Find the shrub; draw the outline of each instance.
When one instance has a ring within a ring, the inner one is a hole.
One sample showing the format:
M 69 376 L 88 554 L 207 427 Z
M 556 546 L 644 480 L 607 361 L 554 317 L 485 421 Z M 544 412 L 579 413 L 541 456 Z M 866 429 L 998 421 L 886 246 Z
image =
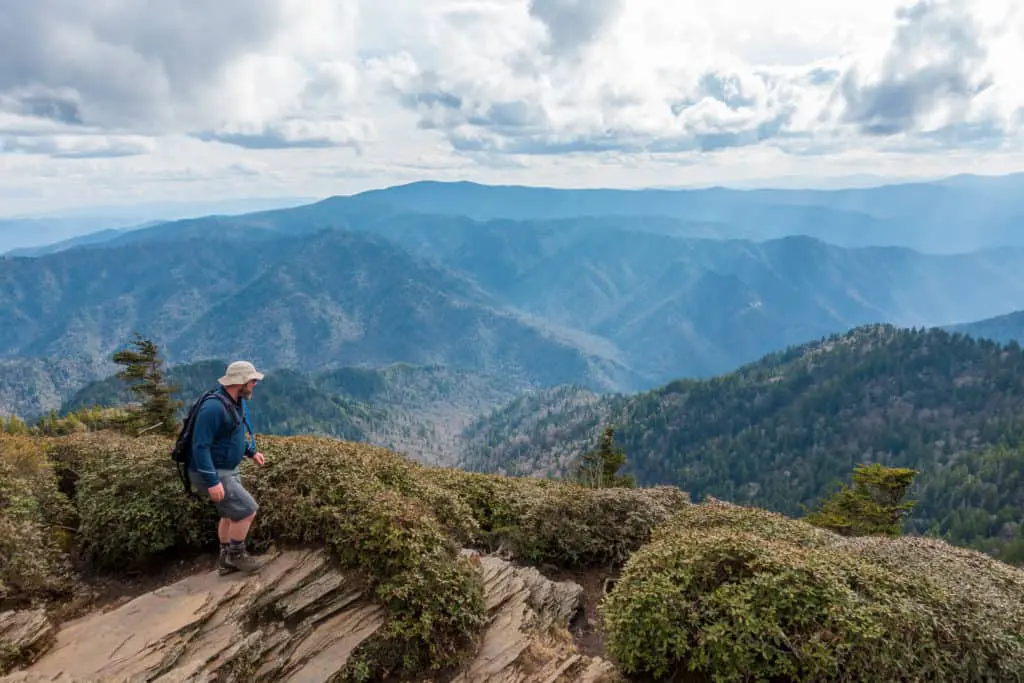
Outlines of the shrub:
M 936 591 L 942 628 L 956 635 L 955 640 L 942 646 L 950 663 L 956 662 L 966 672 L 1002 672 L 1011 679 L 1024 675 L 1024 571 L 996 560 L 981 552 L 950 545 L 936 539 L 907 536 L 893 539 L 875 537 L 844 540 L 840 548 L 852 555 L 910 576 L 925 576 Z
M 475 518 L 480 544 L 489 549 L 504 547 L 520 560 L 531 564 L 546 563 L 565 568 L 572 568 L 621 563 L 633 552 L 649 540 L 652 530 L 689 502 L 688 495 L 674 486 L 645 489 L 611 488 L 596 489 L 560 481 L 525 478 L 513 478 L 439 468 L 424 470 L 424 476 L 446 490 L 455 492 Z
M 66 552 L 69 538 L 68 527 L 74 523 L 74 510 L 59 490 L 54 472 L 46 457 L 44 441 L 20 436 L 0 435 L 0 604 L 17 604 L 31 601 L 36 598 L 57 597 L 71 588 L 69 560 Z
M 420 466 L 391 451 L 366 445 L 311 437 L 264 437 L 259 441 L 268 463 L 262 468 L 247 461 L 241 466 L 244 480 L 262 506 L 251 534 L 256 548 L 276 543 L 324 546 L 343 567 L 362 570 L 389 614 L 387 625 L 351 658 L 350 678 L 406 673 L 455 665 L 468 650 L 485 617 L 481 576 L 459 552 L 462 545 L 509 548 L 522 560 L 568 566 L 583 566 L 621 561 L 647 541 L 653 529 L 689 500 L 676 488 L 596 490 L 553 480 L 517 479 Z M 216 514 L 211 504 L 186 497 L 167 453 L 171 442 L 161 437 L 132 438 L 114 433 L 82 433 L 55 439 L 52 453 L 60 476 L 80 511 L 79 542 L 87 557 L 99 568 L 130 568 L 169 551 L 193 549 L 215 545 Z
M 64 437 L 52 452 L 64 479 L 74 483 L 73 497 L 79 516 L 78 541 L 80 548 L 92 565 L 104 569 L 130 569 L 144 564 L 151 559 L 171 550 L 200 549 L 216 542 L 217 513 L 209 503 L 185 495 L 177 472 L 169 456 L 170 441 L 159 437 L 130 438 L 102 432 L 80 434 Z
M 977 553 L 953 549 L 941 543 L 879 538 L 851 539 L 772 513 L 713 502 L 686 508 L 653 534 L 651 543 L 633 555 L 601 608 L 606 624 L 608 649 L 627 674 L 644 673 L 657 677 L 684 670 L 708 675 L 713 681 L 780 680 L 1008 680 L 1024 668 L 1020 607 L 1024 594 L 1024 579 L 1019 572 Z M 951 567 L 973 570 L 969 573 L 945 574 Z
M 424 483 L 413 482 L 411 464 L 385 449 L 309 437 L 264 438 L 261 447 L 269 462 L 250 485 L 262 508 L 254 535 L 260 540 L 323 544 L 344 566 L 366 570 L 376 595 L 388 610 L 388 623 L 349 660 L 348 676 L 360 679 L 447 667 L 457 663 L 483 624 L 485 615 L 481 576 L 466 558 L 458 556 L 459 548 L 432 512 L 431 503 L 448 512 L 454 524 L 462 528 L 457 501 Z

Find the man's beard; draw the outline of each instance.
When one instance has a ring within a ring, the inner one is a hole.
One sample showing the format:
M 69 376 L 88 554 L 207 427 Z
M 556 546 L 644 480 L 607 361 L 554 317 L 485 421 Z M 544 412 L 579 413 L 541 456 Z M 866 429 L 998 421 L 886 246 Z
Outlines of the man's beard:
M 242 386 L 239 392 L 239 398 L 247 400 L 251 398 L 253 392 L 251 387 L 247 386 Z

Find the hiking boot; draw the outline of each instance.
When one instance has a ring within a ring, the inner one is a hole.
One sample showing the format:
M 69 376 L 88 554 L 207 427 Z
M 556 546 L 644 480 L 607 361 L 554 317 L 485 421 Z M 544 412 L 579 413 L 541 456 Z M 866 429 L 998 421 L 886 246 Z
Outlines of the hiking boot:
M 248 554 L 249 553 L 243 548 L 239 550 L 228 549 L 224 559 L 225 564 L 230 567 L 245 572 L 253 572 L 257 570 L 261 567 L 261 563 L 255 558 Z
M 217 568 L 220 575 L 226 575 L 234 572 L 239 571 L 238 567 L 233 566 L 227 562 L 227 557 L 228 551 L 226 547 L 221 547 Z

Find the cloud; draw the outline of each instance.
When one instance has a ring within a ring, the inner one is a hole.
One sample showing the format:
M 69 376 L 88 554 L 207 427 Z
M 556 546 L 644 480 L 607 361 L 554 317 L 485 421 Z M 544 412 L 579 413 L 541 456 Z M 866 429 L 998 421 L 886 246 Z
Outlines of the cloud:
M 529 14 L 545 24 L 549 39 L 550 48 L 557 54 L 571 53 L 590 43 L 596 39 L 604 28 L 613 23 L 622 10 L 625 0 L 529 0 Z
M 861 172 L 886 154 L 903 154 L 903 168 L 929 165 L 913 156 L 1021 150 L 1024 122 L 1024 85 L 1016 66 L 1024 61 L 1024 11 L 1015 0 L 867 0 L 827 3 L 799 0 L 773 4 L 747 0 L 644 0 L 254 0 L 103 1 L 35 0 L 7 3 L 0 27 L 0 183 L 47 182 L 74 172 L 82 183 L 121 185 L 201 178 L 237 167 L 257 169 L 266 183 L 315 182 L 329 178 L 484 177 L 493 171 L 544 183 L 595 173 L 628 180 L 709 169 L 741 175 L 755 171 L 748 159 L 771 160 L 763 175 L 790 162 L 814 175 L 827 164 L 851 158 Z M 69 187 L 53 180 L 53 194 Z
M 876 18 L 888 14 L 898 25 L 889 43 L 865 43 L 808 64 L 754 64 L 702 42 L 699 22 L 685 29 L 694 8 L 658 1 L 628 4 L 613 1 L 528 0 L 528 18 L 540 21 L 546 31 L 535 40 L 491 40 L 481 55 L 466 53 L 443 68 L 412 55 L 418 78 L 406 83 L 398 101 L 418 114 L 420 128 L 444 133 L 457 152 L 532 155 L 617 152 L 698 153 L 765 144 L 815 153 L 808 141 L 819 141 L 822 148 L 855 144 L 873 146 L 872 139 L 912 134 L 919 150 L 977 145 L 984 140 L 1004 140 L 1019 133 L 1019 116 L 1003 110 L 1012 94 L 1006 91 L 984 98 L 1017 76 L 1007 72 L 996 78 L 990 47 L 999 36 L 993 27 L 1010 23 L 1006 10 L 984 0 L 969 5 L 961 0 L 928 0 L 900 8 L 877 4 Z M 779 47 L 780 62 L 821 49 L 809 33 L 799 51 Z M 510 10 L 504 20 L 508 26 L 522 25 L 523 18 Z M 773 26 L 760 31 L 761 53 Z M 442 35 L 455 28 L 441 22 L 433 29 Z M 977 16 L 989 7 L 987 25 Z M 451 39 L 452 53 L 462 42 Z
M 874 78 L 866 78 L 856 66 L 846 73 L 839 87 L 846 104 L 843 120 L 857 124 L 861 131 L 871 135 L 885 135 L 956 125 L 964 122 L 975 99 L 994 84 L 981 28 L 964 1 L 938 2 L 934 0 L 922 0 L 909 8 L 901 8 L 897 13 L 900 23 L 895 38 L 886 55 L 880 73 Z M 937 117 L 938 123 L 929 122 Z
M 208 141 L 217 141 L 250 149 L 324 148 L 339 147 L 350 147 L 361 150 L 364 143 L 373 136 L 373 127 L 369 121 L 343 121 L 313 122 L 295 119 L 254 124 L 233 125 L 217 131 L 207 131 L 194 134 L 197 139 Z
M 6 3 L 0 29 L 0 41 L 5 58 L 0 61 L 0 92 L 9 93 L 39 88 L 58 90 L 72 94 L 62 102 L 74 101 L 77 122 L 99 126 L 153 129 L 200 119 L 219 101 L 218 88 L 224 67 L 244 52 L 263 49 L 274 38 L 277 24 L 283 20 L 281 3 L 274 0 L 219 0 L 215 4 L 199 0 L 178 0 L 172 3 L 150 0 L 83 3 L 76 0 L 34 0 L 30 2 Z
M 152 139 L 139 136 L 75 135 L 25 136 L 0 136 L 0 152 L 45 155 L 57 158 L 72 159 L 105 158 L 115 158 L 145 154 L 153 151 L 155 145 Z

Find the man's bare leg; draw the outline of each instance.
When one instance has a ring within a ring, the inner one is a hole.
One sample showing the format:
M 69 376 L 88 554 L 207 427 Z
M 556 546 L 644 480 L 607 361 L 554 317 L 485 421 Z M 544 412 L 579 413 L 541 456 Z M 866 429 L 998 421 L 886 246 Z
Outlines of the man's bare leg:
M 229 541 L 242 542 L 246 540 L 251 525 L 254 520 L 256 513 L 254 513 L 236 523 L 229 520 L 222 520 L 222 522 L 229 521 L 229 526 L 228 537 Z

